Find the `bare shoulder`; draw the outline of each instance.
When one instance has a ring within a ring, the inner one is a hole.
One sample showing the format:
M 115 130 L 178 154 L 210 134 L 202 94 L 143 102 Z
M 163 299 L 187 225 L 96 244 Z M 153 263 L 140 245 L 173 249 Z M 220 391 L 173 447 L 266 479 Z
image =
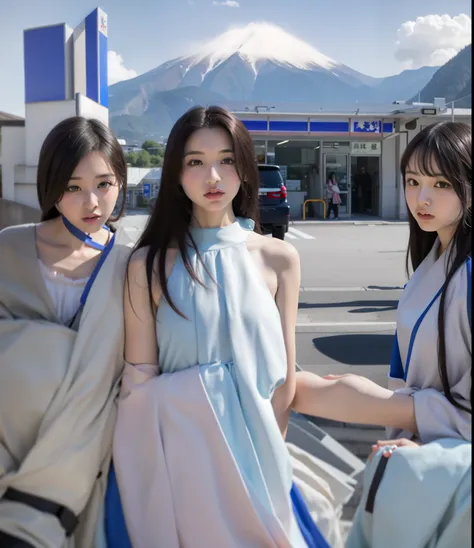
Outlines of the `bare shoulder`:
M 268 264 L 272 266 L 277 273 L 284 272 L 290 270 L 299 269 L 300 265 L 300 260 L 298 251 L 294 246 L 282 240 L 275 238 L 266 237 L 254 232 L 249 240 L 249 247 L 260 251 L 262 257 Z
M 134 280 L 137 285 L 146 287 L 148 283 L 147 274 L 147 261 L 150 249 L 149 246 L 145 246 L 134 251 L 130 258 L 128 269 L 129 277 Z M 178 249 L 174 248 L 167 249 L 166 258 L 166 273 L 168 277 L 177 257 Z M 154 286 L 159 287 L 158 274 L 158 253 L 154 259 L 153 269 L 152 273 Z
M 129 285 L 145 288 L 147 287 L 146 260 L 148 252 L 148 248 L 144 247 L 136 250 L 131 254 L 128 265 L 127 276 L 127 281 Z

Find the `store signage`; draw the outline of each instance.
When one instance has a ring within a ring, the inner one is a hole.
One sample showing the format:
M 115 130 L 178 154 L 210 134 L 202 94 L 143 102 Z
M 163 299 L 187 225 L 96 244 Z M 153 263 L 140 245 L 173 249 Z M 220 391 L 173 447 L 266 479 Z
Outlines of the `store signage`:
M 364 141 L 366 142 L 351 142 L 351 155 L 381 155 L 381 142 L 370 142 Z
M 381 125 L 382 125 L 380 120 L 359 120 L 357 121 L 353 121 L 352 131 L 356 133 L 381 133 Z

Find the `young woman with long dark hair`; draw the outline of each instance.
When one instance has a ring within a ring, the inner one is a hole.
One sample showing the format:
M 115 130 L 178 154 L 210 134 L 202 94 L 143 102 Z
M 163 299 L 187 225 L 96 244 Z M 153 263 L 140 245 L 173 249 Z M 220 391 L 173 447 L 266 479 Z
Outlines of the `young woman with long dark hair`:
M 299 373 L 294 408 L 301 412 L 347 421 L 383 425 L 393 428 L 390 437 L 402 438 L 408 436 L 424 443 L 442 436 L 471 440 L 472 397 L 471 390 L 471 264 L 472 184 L 471 127 L 465 124 L 447 122 L 426 127 L 408 145 L 401 163 L 410 230 L 407 260 L 407 269 L 411 265 L 414 271 L 400 299 L 397 315 L 397 329 L 392 356 L 388 390 L 355 375 L 318 377 L 307 373 Z
M 348 548 L 390 545 L 418 548 L 427 547 L 471 546 L 472 338 L 471 316 L 472 258 L 472 129 L 468 124 L 447 122 L 426 127 L 409 143 L 402 158 L 401 165 L 410 229 L 407 263 L 414 271 L 400 299 L 397 314 L 397 328 L 392 355 L 388 389 L 379 386 L 365 378 L 354 375 L 332 375 L 322 378 L 306 373 L 298 373 L 294 409 L 304 413 L 349 422 L 389 426 L 388 440 L 381 440 L 375 446 L 365 473 L 363 494 L 347 544 Z
M 198 108 L 185 113 L 172 129 L 165 152 L 161 184 L 155 208 L 131 258 L 125 292 L 126 362 L 112 456 L 128 533 L 133 548 L 165 547 L 258 546 L 281 547 L 328 546 L 311 519 L 293 482 L 290 458 L 283 439 L 294 394 L 295 370 L 295 331 L 300 275 L 299 258 L 295 249 L 283 241 L 258 234 L 258 208 L 259 178 L 252 139 L 242 122 L 229 112 L 218 107 Z M 110 547 L 130 545 L 121 522 L 120 502 L 112 469 L 106 513 L 108 541 Z
M 110 222 L 119 196 L 126 197 L 127 165 L 120 146 L 110 130 L 97 120 L 74 117 L 61 122 L 48 134 L 40 153 L 37 175 L 37 190 L 41 216 L 41 223 L 9 227 L 0 232 L 0 544 L 4 548 L 60 547 L 71 546 L 90 548 L 96 545 L 96 531 L 104 527 L 100 512 L 110 460 L 118 384 L 123 368 L 123 281 L 130 252 L 128 237 L 119 228 L 116 232 Z

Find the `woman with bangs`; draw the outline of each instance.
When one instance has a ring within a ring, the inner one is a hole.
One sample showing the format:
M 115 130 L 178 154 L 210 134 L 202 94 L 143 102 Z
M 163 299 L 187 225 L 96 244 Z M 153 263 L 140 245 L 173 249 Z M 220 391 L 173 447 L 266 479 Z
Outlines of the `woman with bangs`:
M 397 327 L 389 375 L 389 390 L 356 375 L 329 375 L 323 378 L 306 372 L 297 373 L 297 387 L 293 408 L 302 413 L 350 422 L 378 424 L 392 428 L 392 438 L 406 438 L 424 443 L 443 436 L 471 440 L 471 255 L 471 217 L 472 189 L 471 126 L 451 122 L 428 126 L 409 143 L 401 162 L 410 229 L 407 259 L 407 271 L 410 263 L 414 271 L 400 299 L 397 314 Z
M 123 369 L 123 282 L 132 243 L 123 228 L 113 226 L 124 211 L 127 183 L 127 164 L 120 145 L 110 129 L 100 121 L 76 116 L 63 120 L 51 129 L 41 148 L 37 173 L 37 190 L 42 222 L 5 228 L 0 234 L 0 547 L 5 548 L 99 548 L 103 522 L 100 509 L 103 505 L 115 420 L 115 402 Z M 121 195 L 122 200 L 117 217 L 112 214 Z
M 405 288 L 398 305 L 397 324 L 387 389 L 357 375 L 330 375 L 323 378 L 305 372 L 297 373 L 297 386 L 293 408 L 302 413 L 353 423 L 377 424 L 388 427 L 388 440 L 379 441 L 373 448 L 372 458 L 366 470 L 365 490 L 348 545 L 352 547 L 385 545 L 419 547 L 470 546 L 472 387 L 472 345 L 471 312 L 472 262 L 471 256 L 472 194 L 472 130 L 468 124 L 448 122 L 435 124 L 425 128 L 409 143 L 401 161 L 401 165 L 410 230 L 407 259 L 407 271 L 410 263 L 414 271 Z

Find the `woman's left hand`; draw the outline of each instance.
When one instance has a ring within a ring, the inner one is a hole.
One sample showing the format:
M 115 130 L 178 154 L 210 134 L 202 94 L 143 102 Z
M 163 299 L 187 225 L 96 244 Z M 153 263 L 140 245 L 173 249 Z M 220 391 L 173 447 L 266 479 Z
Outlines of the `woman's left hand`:
M 419 447 L 420 444 L 406 438 L 402 438 L 394 440 L 380 440 L 372 446 L 372 452 L 368 458 L 370 462 L 376 453 L 381 447 L 385 447 L 385 450 L 383 452 L 384 457 L 389 458 L 393 452 L 398 447 Z

